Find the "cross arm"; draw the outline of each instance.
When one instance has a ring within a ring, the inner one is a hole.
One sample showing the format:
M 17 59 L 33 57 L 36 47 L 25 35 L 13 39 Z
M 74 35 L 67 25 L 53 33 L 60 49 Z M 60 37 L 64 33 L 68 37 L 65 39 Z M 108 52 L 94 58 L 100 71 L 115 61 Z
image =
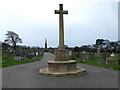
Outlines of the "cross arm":
M 55 10 L 55 14 L 60 14 L 60 13 L 64 14 L 68 14 L 68 11 L 67 10 L 61 11 L 63 10 Z
M 59 10 L 55 10 L 55 14 L 60 14 L 60 11 Z

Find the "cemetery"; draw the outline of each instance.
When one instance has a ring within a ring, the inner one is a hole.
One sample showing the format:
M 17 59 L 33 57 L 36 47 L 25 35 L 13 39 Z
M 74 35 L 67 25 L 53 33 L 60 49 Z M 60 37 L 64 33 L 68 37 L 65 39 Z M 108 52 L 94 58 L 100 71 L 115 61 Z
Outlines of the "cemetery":
M 91 55 L 87 54 L 92 52 L 86 52 L 85 54 L 82 52 L 73 52 L 71 56 L 69 57 L 72 59 L 76 60 L 78 64 L 79 63 L 86 64 L 98 66 L 107 68 L 116 70 L 120 70 L 120 66 L 118 56 L 119 58 L 119 54 L 114 54 L 114 57 L 112 52 L 112 54 L 109 54 L 109 57 L 108 55 L 109 59 L 110 60 L 107 60 L 108 58 L 103 56 L 105 55 L 105 52 L 101 52 L 100 56 L 97 56 L 97 53 L 95 53 L 92 55 L 92 59 L 91 56 Z M 81 61 L 84 60 L 85 60 L 85 62 Z
M 48 49 L 48 39 L 50 38 L 43 38 L 44 42 L 44 49 L 43 47 L 35 46 L 31 46 L 17 45 L 17 43 L 22 43 L 22 39 L 19 36 L 19 35 L 12 31 L 7 31 L 6 38 L 2 44 L 1 48 L 0 49 L 0 67 L 3 67 L 3 87 L 6 88 L 13 88 L 12 85 L 15 87 L 19 88 L 33 88 L 60 87 L 72 87 L 72 86 L 76 88 L 81 87 L 91 88 L 96 87 L 98 88 L 103 87 L 108 87 L 106 88 L 113 87 L 111 88 L 117 87 L 118 73 L 117 69 L 118 70 L 120 70 L 120 41 L 111 41 L 104 39 L 98 38 L 100 39 L 96 39 L 95 43 L 90 45 L 85 45 L 70 47 L 64 44 L 64 20 L 63 16 L 64 14 L 68 14 L 68 11 L 63 9 L 63 4 L 59 4 L 59 10 L 55 10 L 54 13 L 59 15 L 59 34 L 58 32 L 59 37 L 58 46 L 54 47 L 49 47 Z
M 2 67 L 10 66 L 13 65 L 22 64 L 34 62 L 39 61 L 42 59 L 43 55 L 42 51 L 40 54 L 36 53 L 38 55 L 33 54 L 35 53 L 31 53 L 25 52 L 27 53 L 20 52 L 18 49 L 16 54 L 16 52 L 14 53 L 12 53 L 8 50 L 3 50 L 2 53 L 2 58 L 1 56 L 2 60 Z

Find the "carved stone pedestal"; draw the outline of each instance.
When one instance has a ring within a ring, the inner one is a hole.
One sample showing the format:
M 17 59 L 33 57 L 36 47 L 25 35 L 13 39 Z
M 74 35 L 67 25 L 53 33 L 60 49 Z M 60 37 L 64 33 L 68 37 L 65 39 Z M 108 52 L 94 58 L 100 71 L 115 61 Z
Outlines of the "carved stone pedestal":
M 55 51 L 55 61 L 68 61 L 69 59 L 69 51 L 66 49 L 61 50 L 57 49 Z

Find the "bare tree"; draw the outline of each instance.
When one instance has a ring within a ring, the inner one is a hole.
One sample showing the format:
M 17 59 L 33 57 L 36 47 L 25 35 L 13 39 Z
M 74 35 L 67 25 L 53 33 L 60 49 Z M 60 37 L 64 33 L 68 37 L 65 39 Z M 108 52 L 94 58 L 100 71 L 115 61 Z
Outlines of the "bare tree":
M 16 44 L 18 43 L 22 43 L 22 39 L 19 38 L 19 35 L 12 31 L 7 31 L 7 34 L 5 34 L 7 37 L 6 36 L 7 40 L 6 38 L 4 42 L 11 44 L 9 43 L 11 43 L 16 51 Z

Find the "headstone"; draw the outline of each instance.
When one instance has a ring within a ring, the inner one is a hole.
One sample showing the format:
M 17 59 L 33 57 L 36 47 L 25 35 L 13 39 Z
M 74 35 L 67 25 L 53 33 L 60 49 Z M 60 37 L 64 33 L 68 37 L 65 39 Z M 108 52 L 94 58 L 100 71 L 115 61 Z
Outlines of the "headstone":
M 109 61 L 108 59 L 108 64 L 111 65 L 115 65 L 115 59 L 110 59 Z
M 120 54 L 119 52 L 117 57 L 118 63 L 119 66 L 120 64 Z
M 36 52 L 36 57 L 38 54 L 38 52 Z
M 80 53 L 79 52 L 75 52 L 76 54 L 76 58 L 79 58 L 80 57 Z
M 72 54 L 72 60 L 76 60 L 76 53 L 74 51 Z
M 80 53 L 80 60 L 81 62 L 86 61 L 86 58 L 85 53 L 81 52 L 83 53 Z
M 25 58 L 20 56 L 16 56 L 15 55 L 14 60 L 21 60 Z
M 2 50 L 0 48 L 0 56 L 2 56 Z
M 2 58 L 8 58 L 9 56 L 9 51 L 5 50 L 3 50 L 2 53 Z
M 110 60 L 110 58 L 106 58 L 106 64 L 108 64 L 108 60 Z
M 39 52 L 40 55 L 43 55 L 45 53 L 43 52 Z
M 94 60 L 95 56 L 95 53 L 94 52 L 90 52 L 89 57 L 90 60 Z
M 105 61 L 105 59 L 110 57 L 107 56 L 107 52 L 101 52 L 101 56 L 103 60 L 104 59 Z
M 84 55 L 86 55 L 86 60 L 89 59 L 89 52 L 88 52 Z
M 39 60 L 39 58 L 38 57 L 34 57 L 34 60 Z
M 97 49 L 97 54 L 96 54 L 99 58 L 100 56 L 100 48 Z
M 69 56 L 73 55 L 72 54 L 72 51 L 69 51 Z
M 99 53 L 99 55 L 98 64 L 103 65 L 104 65 L 104 59 L 102 57 L 102 53 Z
M 113 58 L 115 56 L 113 52 L 111 55 Z
M 14 50 L 10 50 L 10 53 L 14 52 L 12 51 Z
M 15 53 L 16 56 L 21 56 L 21 54 L 19 50 L 16 50 Z
M 35 55 L 34 54 L 25 55 L 27 56 L 25 57 L 30 59 L 35 57 Z

